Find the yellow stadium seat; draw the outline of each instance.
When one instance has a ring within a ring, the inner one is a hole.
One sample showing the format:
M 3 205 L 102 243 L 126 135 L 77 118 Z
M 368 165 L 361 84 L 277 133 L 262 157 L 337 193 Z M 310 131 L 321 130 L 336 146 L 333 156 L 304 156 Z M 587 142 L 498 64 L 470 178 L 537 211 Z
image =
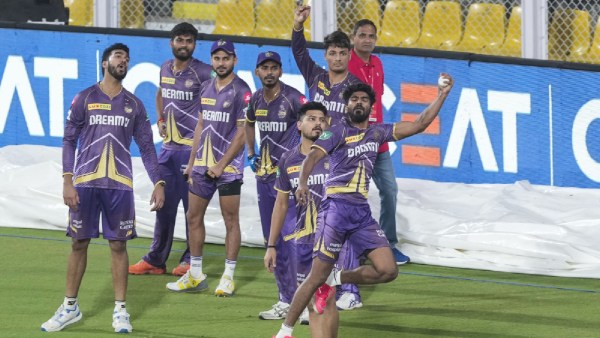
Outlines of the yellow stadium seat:
M 521 22 L 522 20 L 521 15 L 522 11 L 520 6 L 516 6 L 512 8 L 511 13 L 508 24 L 506 36 L 504 42 L 500 47 L 493 46 L 488 50 L 491 54 L 504 56 L 521 57 L 522 53 L 521 33 Z
M 420 37 L 415 44 L 416 47 L 432 49 L 451 49 L 460 41 L 462 33 L 462 25 L 461 8 L 459 3 L 450 1 L 429 1 L 426 6 Z
M 368 19 L 375 23 L 378 32 L 380 29 L 381 21 L 380 8 L 380 4 L 379 0 L 353 0 L 350 2 L 346 2 L 345 8 L 340 6 L 342 2 L 338 1 L 337 16 L 337 27 L 349 35 L 353 33 L 354 24 L 359 20 L 364 19 Z
M 145 20 L 144 15 L 144 8 L 142 0 L 120 0 L 120 28 L 134 28 L 139 29 L 144 28 L 144 24 Z
M 196 2 L 180 1 L 174 1 L 172 9 L 172 17 L 176 19 L 183 20 L 216 21 L 217 8 L 217 4 Z
M 282 39 L 291 39 L 291 35 L 294 18 L 294 14 L 295 2 L 286 0 L 261 0 L 256 9 L 256 27 L 251 36 L 260 37 Z
M 549 59 L 554 60 L 560 60 L 575 59 L 587 53 L 590 46 L 591 35 L 590 30 L 590 15 L 587 11 L 571 9 L 558 9 L 554 11 L 548 32 L 548 49 Z
M 254 0 L 219 0 L 217 4 L 217 9 L 215 23 L 215 27 L 212 34 L 234 35 L 245 36 L 249 36 L 251 35 L 255 25 L 254 14 Z
M 454 50 L 477 53 L 489 53 L 489 48 L 493 48 L 501 45 L 504 40 L 505 34 L 505 5 L 485 3 L 473 3 L 469 8 L 466 20 L 465 29 L 462 40 L 455 46 Z
M 382 28 L 379 34 L 378 44 L 384 46 L 401 46 L 405 47 L 413 44 L 418 40 L 420 33 L 421 14 L 419 1 L 414 0 L 390 0 L 387 4 L 383 16 Z
M 589 49 L 586 53 L 582 54 L 574 54 L 569 56 L 569 61 L 574 62 L 585 63 L 589 63 L 600 64 L 600 20 L 597 21 L 594 31 L 593 40 Z
M 65 0 L 64 5 L 69 8 L 69 25 L 78 26 L 93 26 L 94 0 Z

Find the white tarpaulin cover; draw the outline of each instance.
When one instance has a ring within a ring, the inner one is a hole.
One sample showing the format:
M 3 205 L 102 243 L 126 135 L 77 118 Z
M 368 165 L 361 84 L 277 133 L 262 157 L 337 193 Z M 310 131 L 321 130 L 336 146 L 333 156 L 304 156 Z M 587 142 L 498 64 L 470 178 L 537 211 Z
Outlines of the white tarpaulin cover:
M 401 241 L 400 248 L 413 262 L 435 265 L 559 276 L 599 278 L 600 274 L 600 189 L 562 188 L 531 185 L 523 180 L 514 184 L 474 185 L 455 183 L 443 183 L 411 179 L 397 179 L 399 189 L 397 219 L 397 231 Z M 66 230 L 67 208 L 62 201 L 61 148 L 53 147 L 21 145 L 0 147 L 0 226 L 29 228 Z M 262 238 L 253 173 L 246 167 L 241 201 L 240 220 L 243 245 L 262 246 Z M 149 211 L 149 202 L 152 186 L 139 158 L 133 158 L 133 164 L 138 236 L 153 237 L 154 214 Z M 207 243 L 224 243 L 225 230 L 216 196 L 211 202 L 205 218 Z M 181 205 L 174 237 L 185 239 L 184 212 Z M 376 220 L 379 213 L 379 196 L 373 183 L 369 199 Z

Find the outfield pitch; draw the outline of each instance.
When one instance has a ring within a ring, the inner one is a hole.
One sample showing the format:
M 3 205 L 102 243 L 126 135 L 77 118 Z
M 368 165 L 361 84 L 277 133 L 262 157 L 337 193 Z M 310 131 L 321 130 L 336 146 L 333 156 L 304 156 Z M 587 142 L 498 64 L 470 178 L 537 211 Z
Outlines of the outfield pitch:
M 360 309 L 341 313 L 339 337 L 575 337 L 598 337 L 600 326 L 600 283 L 596 280 L 525 275 L 409 264 L 400 268 L 400 275 L 396 281 L 383 285 L 361 287 L 365 307 Z M 62 232 L 54 231 L 7 228 L 0 227 L 0 253 L 3 259 L 0 282 L 0 337 L 115 337 L 111 327 L 113 302 L 109 249 L 105 240 L 93 240 L 89 250 L 87 271 L 78 297 L 84 319 L 59 333 L 40 332 L 40 325 L 52 315 L 63 299 L 67 256 L 70 250 L 70 242 Z M 209 277 L 209 291 L 197 294 L 179 294 L 168 292 L 164 285 L 178 278 L 169 275 L 155 276 L 130 276 L 127 304 L 134 330 L 131 337 L 270 337 L 277 332 L 281 322 L 258 320 L 258 312 L 269 308 L 278 298 L 273 276 L 264 270 L 262 262 L 263 249 L 242 248 L 235 275 L 237 290 L 233 298 L 217 298 L 212 293 L 222 272 L 224 263 L 224 247 L 219 245 L 205 245 L 204 271 Z M 147 252 L 151 239 L 131 240 L 128 250 L 131 264 Z M 169 261 L 169 269 L 175 266 L 185 244 L 177 241 Z M 310 337 L 307 326 L 297 325 L 293 335 L 298 338 Z

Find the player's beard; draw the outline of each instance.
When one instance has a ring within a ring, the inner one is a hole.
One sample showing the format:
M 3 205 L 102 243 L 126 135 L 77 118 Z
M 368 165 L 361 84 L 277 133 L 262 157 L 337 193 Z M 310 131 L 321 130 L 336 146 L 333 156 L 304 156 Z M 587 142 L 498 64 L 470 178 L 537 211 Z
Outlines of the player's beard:
M 193 50 L 191 51 L 185 48 L 179 48 L 181 49 L 173 48 L 172 49 L 172 50 L 174 57 L 180 61 L 184 62 L 189 60 L 192 56 L 193 52 Z M 186 54 L 185 55 L 181 55 L 180 50 L 185 50 Z
M 367 120 L 370 114 L 370 109 L 365 109 L 364 107 L 360 106 L 355 106 L 354 108 L 350 110 L 347 114 L 349 119 L 352 123 L 361 123 Z M 358 108 L 360 108 L 361 112 L 357 112 Z
M 268 88 L 270 89 L 275 87 L 277 84 L 277 80 L 275 77 L 271 77 L 268 79 L 266 76 L 261 82 L 263 86 L 263 87 Z M 265 81 L 270 80 L 273 82 L 267 82 Z
M 216 76 L 220 78 L 221 79 L 227 78 L 233 71 L 233 67 L 229 69 L 226 69 L 225 73 L 221 74 L 216 70 L 218 69 L 213 68 L 213 69 L 216 74 Z
M 315 129 L 311 130 L 312 131 L 308 133 L 304 133 L 303 131 L 302 135 L 303 137 L 310 140 L 314 142 L 318 139 L 323 132 L 322 129 L 318 129 L 319 131 L 320 132 L 315 135 L 313 134 L 313 130 L 314 131 L 316 130 Z
M 127 68 L 125 66 L 124 72 L 121 74 L 119 74 L 117 68 L 119 66 L 112 66 L 109 62 L 107 69 L 108 73 L 117 80 L 120 81 L 122 81 L 126 76 L 127 72 Z

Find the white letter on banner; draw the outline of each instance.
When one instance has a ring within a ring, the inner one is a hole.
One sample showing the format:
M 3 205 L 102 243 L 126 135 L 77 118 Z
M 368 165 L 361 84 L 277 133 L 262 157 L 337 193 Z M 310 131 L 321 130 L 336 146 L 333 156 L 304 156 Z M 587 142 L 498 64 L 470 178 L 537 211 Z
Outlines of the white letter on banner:
M 8 57 L 2 79 L 0 83 L 0 133 L 3 133 L 15 90 L 18 94 L 27 127 L 30 135 L 35 136 L 43 136 L 45 135 L 39 113 L 22 56 L 10 55 Z
M 525 114 L 530 114 L 530 93 L 503 92 L 499 91 L 488 91 L 488 111 L 498 111 L 502 113 L 503 137 L 503 150 L 504 172 L 514 173 L 518 173 L 517 124 L 517 119 L 516 117 L 518 113 Z
M 483 115 L 480 103 L 475 89 L 463 88 L 458 103 L 453 126 L 450 135 L 443 164 L 444 167 L 457 168 L 464 144 L 469 124 L 473 131 L 475 143 L 480 154 L 484 170 L 498 172 L 498 167 L 494 155 L 486 124 Z
M 596 162 L 591 156 L 588 150 L 587 141 L 587 137 L 590 124 L 595 120 L 600 118 L 600 99 L 595 99 L 589 101 L 581 107 L 574 119 L 572 131 L 572 144 L 574 156 L 579 167 L 587 177 L 596 182 L 600 182 L 600 163 Z
M 140 63 L 129 69 L 126 77 L 123 81 L 123 86 L 130 92 L 134 93 L 138 85 L 144 82 L 149 82 L 153 84 L 158 88 L 159 87 L 160 67 L 152 63 L 144 62 L 146 63 Z M 155 144 L 162 143 L 163 140 L 158 131 L 157 124 L 152 124 L 153 137 L 153 141 Z M 146 107 L 147 112 L 149 107 Z
M 49 80 L 49 132 L 50 136 L 59 137 L 63 137 L 65 115 L 64 102 L 63 79 L 78 79 L 78 59 L 72 59 L 50 58 L 40 57 L 34 57 L 34 76 L 39 77 L 47 77 Z

